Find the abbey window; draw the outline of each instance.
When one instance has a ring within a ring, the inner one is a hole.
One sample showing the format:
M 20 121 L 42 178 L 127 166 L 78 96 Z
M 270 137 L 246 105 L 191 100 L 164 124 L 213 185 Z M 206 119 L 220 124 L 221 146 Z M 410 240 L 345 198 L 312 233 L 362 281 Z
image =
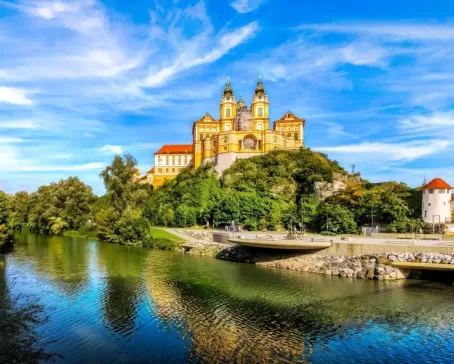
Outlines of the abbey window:
M 259 107 L 258 110 L 258 116 L 261 117 L 263 116 L 263 107 Z
M 226 110 L 226 118 L 230 118 L 231 116 L 231 110 L 232 109 L 228 108 Z

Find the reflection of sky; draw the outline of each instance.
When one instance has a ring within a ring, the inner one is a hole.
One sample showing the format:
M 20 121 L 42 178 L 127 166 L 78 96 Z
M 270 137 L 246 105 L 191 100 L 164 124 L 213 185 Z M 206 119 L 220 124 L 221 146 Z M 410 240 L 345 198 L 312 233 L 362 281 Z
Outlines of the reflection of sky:
M 31 293 L 45 308 L 51 320 L 38 329 L 46 340 L 55 340 L 47 349 L 64 355 L 63 361 L 129 362 L 133 361 L 178 362 L 200 358 L 213 359 L 213 355 L 232 354 L 242 358 L 249 351 L 255 355 L 248 358 L 264 359 L 260 354 L 271 347 L 275 360 L 290 359 L 295 353 L 313 362 L 440 362 L 454 361 L 454 349 L 451 344 L 454 339 L 454 293 L 448 285 L 421 282 L 395 283 L 358 280 L 333 279 L 320 275 L 257 268 L 252 265 L 237 264 L 150 250 L 139 250 L 76 239 L 61 238 L 61 249 L 55 249 L 55 239 L 50 245 L 30 239 L 28 245 L 19 243 L 14 252 L 7 256 L 7 278 L 14 294 Z M 68 256 L 74 259 L 70 273 L 59 268 Z M 78 282 L 77 289 L 73 289 L 74 280 Z

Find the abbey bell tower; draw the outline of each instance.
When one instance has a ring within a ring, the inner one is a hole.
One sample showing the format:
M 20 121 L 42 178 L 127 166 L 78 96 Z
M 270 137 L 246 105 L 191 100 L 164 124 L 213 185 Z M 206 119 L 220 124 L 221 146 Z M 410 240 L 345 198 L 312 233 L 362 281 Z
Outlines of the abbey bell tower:
M 221 132 L 233 130 L 233 122 L 235 118 L 236 114 L 236 103 L 232 88 L 231 87 L 229 77 L 227 80 L 223 95 L 221 99 L 220 108 L 220 126 Z
M 254 94 L 251 107 L 254 119 L 254 130 L 269 130 L 268 102 L 267 95 L 265 92 L 260 75 L 256 87 Z

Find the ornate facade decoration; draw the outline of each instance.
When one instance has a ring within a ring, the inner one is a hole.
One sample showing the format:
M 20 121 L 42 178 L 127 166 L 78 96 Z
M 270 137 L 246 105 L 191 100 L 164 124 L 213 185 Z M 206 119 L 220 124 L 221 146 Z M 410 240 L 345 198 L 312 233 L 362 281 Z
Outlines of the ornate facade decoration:
M 250 108 L 248 108 L 241 96 L 237 103 L 229 78 L 227 80 L 220 104 L 220 117 L 218 121 L 208 113 L 193 123 L 192 133 L 193 141 L 192 145 L 171 146 L 165 145 L 155 154 L 155 167 L 147 173 L 146 181 L 152 181 L 155 188 L 159 187 L 167 180 L 175 178 L 182 168 L 189 166 L 196 168 L 205 163 L 213 161 L 219 174 L 237 160 L 267 153 L 274 150 L 296 150 L 304 145 L 304 132 L 305 120 L 297 117 L 289 111 L 280 119 L 274 122 L 272 130 L 269 126 L 269 104 L 266 92 L 262 82 L 259 77 Z

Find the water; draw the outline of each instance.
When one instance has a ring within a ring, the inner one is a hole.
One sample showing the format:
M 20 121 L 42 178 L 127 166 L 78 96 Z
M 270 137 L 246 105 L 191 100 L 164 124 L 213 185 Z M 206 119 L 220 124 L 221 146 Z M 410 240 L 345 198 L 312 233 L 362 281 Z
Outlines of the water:
M 382 282 L 336 278 L 319 275 L 269 269 L 200 257 L 99 243 L 76 238 L 48 237 L 28 234 L 21 236 L 13 251 L 2 258 L 0 266 L 0 290 L 13 297 L 23 293 L 41 305 L 48 321 L 37 326 L 39 342 L 47 351 L 60 354 L 53 360 L 65 362 L 229 362 L 345 362 L 452 362 L 454 358 L 454 290 L 451 286 L 426 281 Z

